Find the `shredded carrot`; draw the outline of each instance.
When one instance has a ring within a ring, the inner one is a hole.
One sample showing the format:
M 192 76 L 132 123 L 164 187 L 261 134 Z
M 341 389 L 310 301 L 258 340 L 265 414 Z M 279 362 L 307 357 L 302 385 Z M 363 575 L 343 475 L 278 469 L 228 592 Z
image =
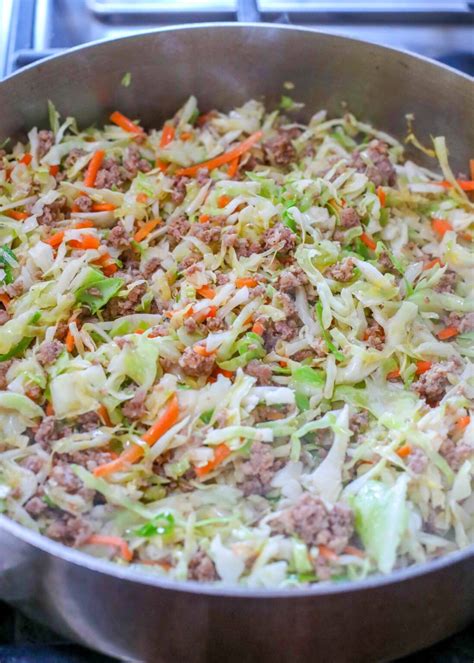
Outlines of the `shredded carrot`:
M 210 306 L 209 308 L 198 312 L 198 313 L 194 314 L 194 318 L 197 323 L 201 322 L 209 318 L 214 318 L 217 314 L 217 310 L 218 310 L 216 306 Z
M 458 234 L 461 239 L 467 242 L 471 242 L 473 241 L 473 237 L 470 232 L 464 231 L 460 231 Z
M 195 472 L 198 477 L 201 478 L 218 467 L 226 458 L 230 455 L 231 451 L 228 446 L 224 443 L 218 445 L 215 449 L 213 459 L 209 461 L 206 465 L 199 467 L 195 467 Z
M 217 375 L 223 375 L 224 377 L 231 378 L 234 376 L 234 373 L 231 371 L 220 368 L 218 368 L 216 372 Z
M 238 169 L 239 163 L 239 157 L 234 158 L 229 164 L 227 171 L 227 175 L 231 178 L 235 177 L 236 174 Z
M 469 191 L 474 191 L 474 178 L 471 180 L 463 180 L 457 179 L 456 181 L 459 187 L 464 191 L 471 192 Z M 440 184 L 446 188 L 452 188 L 453 186 L 451 182 L 447 181 L 442 181 L 438 183 Z
M 400 370 L 398 369 L 396 369 L 388 373 L 387 374 L 387 379 L 392 380 L 392 379 L 396 379 L 400 377 Z
M 114 111 L 110 116 L 110 120 L 124 130 L 130 133 L 142 134 L 145 131 L 139 126 L 138 126 L 132 121 L 124 115 L 118 111 Z
M 0 301 L 6 309 L 7 309 L 10 302 L 10 297 L 5 293 L 0 293 Z
M 456 336 L 459 334 L 459 329 L 453 326 L 449 326 L 442 329 L 437 333 L 437 337 L 441 340 L 447 340 Z
M 235 284 L 237 288 L 241 288 L 246 286 L 252 288 L 257 286 L 258 285 L 258 281 L 256 279 L 248 277 L 249 278 L 237 278 L 235 282 Z
M 105 150 L 98 150 L 93 154 L 92 158 L 89 163 L 87 168 L 84 180 L 84 186 L 89 187 L 94 187 L 97 174 L 101 166 L 105 156 Z
M 98 249 L 100 245 L 100 241 L 96 236 L 84 234 L 79 240 L 70 240 L 69 243 L 71 247 L 80 249 L 85 250 Z
M 45 412 L 47 416 L 54 416 L 54 410 L 53 406 L 51 402 L 48 402 L 46 405 Z
M 44 242 L 50 245 L 51 247 L 56 248 L 60 245 L 64 238 L 65 232 L 66 231 L 58 231 L 50 237 L 44 240 Z
M 18 220 L 22 220 L 27 219 L 29 215 L 25 212 L 21 212 L 14 210 L 7 210 L 7 211 L 3 213 L 5 215 L 13 219 Z
M 95 227 L 94 223 L 90 220 L 85 219 L 78 222 L 74 225 L 74 229 L 78 229 L 93 228 Z
M 474 159 L 470 159 L 470 172 L 471 180 L 474 180 Z
M 84 543 L 87 545 L 103 545 L 117 548 L 125 561 L 130 562 L 133 558 L 133 553 L 124 539 L 118 536 L 103 535 L 97 534 L 91 534 Z
M 134 240 L 139 243 L 150 234 L 161 221 L 158 217 L 150 220 L 143 225 L 134 235 Z
M 114 263 L 113 262 L 103 266 L 102 270 L 105 276 L 110 276 L 115 273 L 118 269 L 118 266 Z
M 137 202 L 140 203 L 146 203 L 148 199 L 147 193 L 146 195 L 144 192 L 137 194 L 136 199 Z
M 142 435 L 142 440 L 149 446 L 151 446 L 176 423 L 179 415 L 179 406 L 176 394 L 173 394 L 156 421 L 147 432 Z M 134 463 L 142 457 L 144 453 L 143 447 L 133 443 L 129 448 L 122 452 L 118 458 L 108 463 L 99 466 L 93 470 L 94 476 L 105 476 L 124 469 L 130 464 Z
M 116 206 L 112 204 L 108 203 L 94 203 L 92 206 L 91 211 L 94 212 L 112 211 L 116 209 Z
M 278 362 L 281 367 L 284 368 L 288 366 L 288 362 L 283 360 L 282 360 Z
M 445 266 L 439 258 L 436 258 L 432 260 L 425 263 L 423 267 L 423 271 L 426 271 L 438 264 L 441 267 Z
M 260 336 L 262 336 L 265 330 L 264 326 L 260 321 L 256 321 L 253 325 L 251 331 L 256 334 Z
M 168 164 L 164 162 L 159 159 L 156 159 L 155 163 L 155 167 L 159 169 L 160 171 L 165 172 L 167 169 L 169 164 Z
M 75 343 L 74 337 L 70 330 L 68 330 L 65 343 L 66 347 L 66 350 L 70 353 L 72 353 L 73 349 L 74 349 Z
M 466 415 L 468 416 L 461 417 L 456 423 L 455 427 L 458 432 L 460 432 L 464 430 L 470 423 L 470 416 Z
M 369 248 L 372 250 L 376 250 L 376 243 L 372 237 L 368 234 L 364 232 L 360 236 L 361 241 Z
M 420 375 L 427 371 L 431 368 L 433 362 L 420 360 L 416 362 L 416 375 Z
M 377 189 L 377 195 L 379 199 L 381 207 L 385 207 L 386 201 L 386 195 L 384 190 L 380 185 Z
M 431 223 L 433 231 L 437 234 L 443 237 L 446 232 L 453 230 L 451 223 L 447 220 L 438 218 L 434 218 Z
M 197 119 L 196 124 L 200 127 L 201 127 L 205 124 L 211 119 L 216 116 L 216 112 L 212 110 L 208 112 L 201 114 Z
M 410 445 L 406 444 L 399 448 L 396 452 L 396 453 L 400 458 L 404 458 L 411 454 L 412 449 Z
M 208 214 L 201 214 L 198 219 L 200 223 L 205 223 L 210 220 L 210 215 Z
M 51 176 L 55 176 L 58 174 L 59 170 L 59 165 L 51 165 L 49 168 L 49 173 Z
M 196 164 L 192 166 L 179 169 L 175 172 L 177 176 L 184 175 L 194 176 L 199 170 L 204 168 L 208 170 L 212 170 L 232 161 L 246 152 L 251 149 L 251 147 L 259 141 L 262 136 L 262 131 L 257 131 L 231 150 L 209 160 Z
M 323 544 L 322 544 L 318 546 L 319 552 L 319 553 L 325 560 L 330 562 L 334 562 L 338 560 L 338 555 L 327 546 Z
M 183 141 L 187 141 L 193 138 L 193 133 L 191 132 L 182 132 L 180 135 L 180 139 Z
M 175 127 L 169 124 L 165 124 L 162 131 L 162 135 L 160 141 L 160 148 L 164 148 L 168 145 L 174 140 L 175 134 Z
M 203 345 L 197 345 L 193 346 L 193 351 L 197 354 L 201 356 L 206 357 L 212 356 L 215 352 L 216 351 L 208 351 L 206 347 Z
M 32 156 L 30 153 L 26 153 L 18 162 L 27 165 L 29 165 L 31 162 L 33 157 Z
M 217 204 L 220 209 L 221 207 L 221 209 L 225 207 L 230 203 L 232 199 L 230 196 L 226 195 L 221 195 L 217 200 Z
M 113 425 L 111 421 L 106 407 L 102 404 L 98 407 L 97 413 L 101 419 L 104 424 L 109 427 L 112 427 Z
M 215 297 L 216 293 L 214 289 L 209 286 L 205 285 L 197 289 L 197 293 L 203 297 L 208 299 L 212 299 Z
M 348 545 L 344 548 L 343 552 L 346 554 L 356 556 L 360 558 L 364 558 L 365 557 L 365 553 L 357 547 Z

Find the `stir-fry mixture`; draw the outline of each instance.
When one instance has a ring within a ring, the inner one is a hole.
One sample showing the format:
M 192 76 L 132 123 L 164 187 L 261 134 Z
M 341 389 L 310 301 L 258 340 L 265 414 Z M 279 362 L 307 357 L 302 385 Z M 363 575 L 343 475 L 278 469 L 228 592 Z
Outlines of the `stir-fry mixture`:
M 199 112 L 194 96 L 158 130 L 146 130 L 117 111 L 103 129 L 79 130 L 73 117 L 63 121 L 50 103 L 50 130 L 31 129 L 27 142 L 4 146 L 0 159 L 0 508 L 4 514 L 52 539 L 88 553 L 174 579 L 286 587 L 331 580 L 355 579 L 432 559 L 471 544 L 474 533 L 473 461 L 474 313 L 472 242 L 474 174 L 454 178 L 443 137 L 433 139 L 433 172 L 404 158 L 400 142 L 347 114 L 335 120 L 318 111 L 305 126 L 292 120 L 294 106 L 284 97 L 281 109 L 270 113 L 255 100 L 229 112 Z

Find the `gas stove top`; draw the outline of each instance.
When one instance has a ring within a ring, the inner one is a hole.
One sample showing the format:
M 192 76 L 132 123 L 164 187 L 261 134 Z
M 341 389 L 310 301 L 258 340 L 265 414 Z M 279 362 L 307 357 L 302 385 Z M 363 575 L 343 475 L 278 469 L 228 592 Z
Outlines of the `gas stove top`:
M 0 0 L 0 77 L 7 75 L 32 62 L 74 46 L 99 39 L 119 37 L 162 26 L 184 23 L 227 21 L 235 22 L 260 21 L 302 25 L 326 32 L 341 34 L 410 50 L 447 63 L 474 74 L 474 2 L 465 0 L 206 0 Z

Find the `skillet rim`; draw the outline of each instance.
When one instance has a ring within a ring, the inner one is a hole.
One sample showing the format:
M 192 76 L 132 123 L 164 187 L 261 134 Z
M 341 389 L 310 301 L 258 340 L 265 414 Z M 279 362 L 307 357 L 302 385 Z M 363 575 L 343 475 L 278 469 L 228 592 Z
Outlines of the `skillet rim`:
M 17 539 L 63 562 L 122 580 L 171 591 L 215 597 L 266 599 L 300 599 L 311 597 L 335 595 L 388 587 L 420 577 L 436 573 L 448 567 L 454 566 L 474 557 L 474 544 L 431 561 L 396 570 L 385 576 L 373 575 L 361 580 L 345 581 L 338 583 L 319 583 L 301 588 L 273 589 L 256 589 L 235 585 L 209 585 L 189 580 L 184 581 L 170 580 L 99 558 L 63 545 L 18 523 L 0 513 L 0 529 Z M 442 69 L 473 85 L 474 78 L 449 66 L 405 49 L 399 49 L 360 39 L 334 33 L 329 33 L 302 26 L 281 25 L 264 22 L 259 23 L 245 22 L 206 22 L 204 23 L 166 26 L 112 39 L 103 39 L 76 46 L 63 53 L 55 54 L 24 67 L 0 81 L 0 95 L 5 84 L 16 80 L 53 60 L 72 58 L 77 52 L 91 50 L 104 45 L 129 40 L 138 40 L 165 32 L 179 32 L 186 30 L 230 29 L 234 30 L 255 29 L 284 30 L 314 34 L 318 37 L 371 46 L 379 50 L 389 52 L 393 55 L 402 55 L 406 60 L 422 61 L 429 67 Z M 2 573 L 0 567 L 0 583 Z

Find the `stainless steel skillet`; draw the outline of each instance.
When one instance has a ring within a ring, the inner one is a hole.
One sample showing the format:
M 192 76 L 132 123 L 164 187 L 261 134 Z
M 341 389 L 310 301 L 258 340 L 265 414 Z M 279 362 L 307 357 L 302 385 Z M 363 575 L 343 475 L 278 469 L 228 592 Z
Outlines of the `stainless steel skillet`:
M 283 592 L 208 587 L 194 583 L 178 584 L 95 559 L 54 543 L 0 516 L 0 596 L 72 639 L 126 660 L 194 662 L 215 661 L 375 661 L 392 659 L 425 646 L 465 626 L 474 616 L 474 550 L 468 549 L 424 566 L 413 567 L 383 578 Z M 0 83 L 0 142 L 7 136 L 22 136 L 32 125 L 47 126 L 46 99 L 53 100 L 63 115 L 74 115 L 82 126 L 103 120 L 115 107 L 132 117 L 140 117 L 144 126 L 158 126 L 192 93 L 199 97 L 201 109 L 229 108 L 253 97 L 263 97 L 269 105 L 279 102 L 285 80 L 294 83 L 293 97 L 306 103 L 303 116 L 325 107 L 332 114 L 341 112 L 341 104 L 383 129 L 402 137 L 406 129 L 405 114 L 414 112 L 419 140 L 428 141 L 430 135 L 445 135 L 451 150 L 451 164 L 462 171 L 474 153 L 473 81 L 466 76 L 412 55 L 361 42 L 302 29 L 261 25 L 224 25 L 214 24 L 170 29 L 79 48 L 31 67 Z M 132 85 L 127 89 L 119 84 L 126 71 L 132 74 Z

